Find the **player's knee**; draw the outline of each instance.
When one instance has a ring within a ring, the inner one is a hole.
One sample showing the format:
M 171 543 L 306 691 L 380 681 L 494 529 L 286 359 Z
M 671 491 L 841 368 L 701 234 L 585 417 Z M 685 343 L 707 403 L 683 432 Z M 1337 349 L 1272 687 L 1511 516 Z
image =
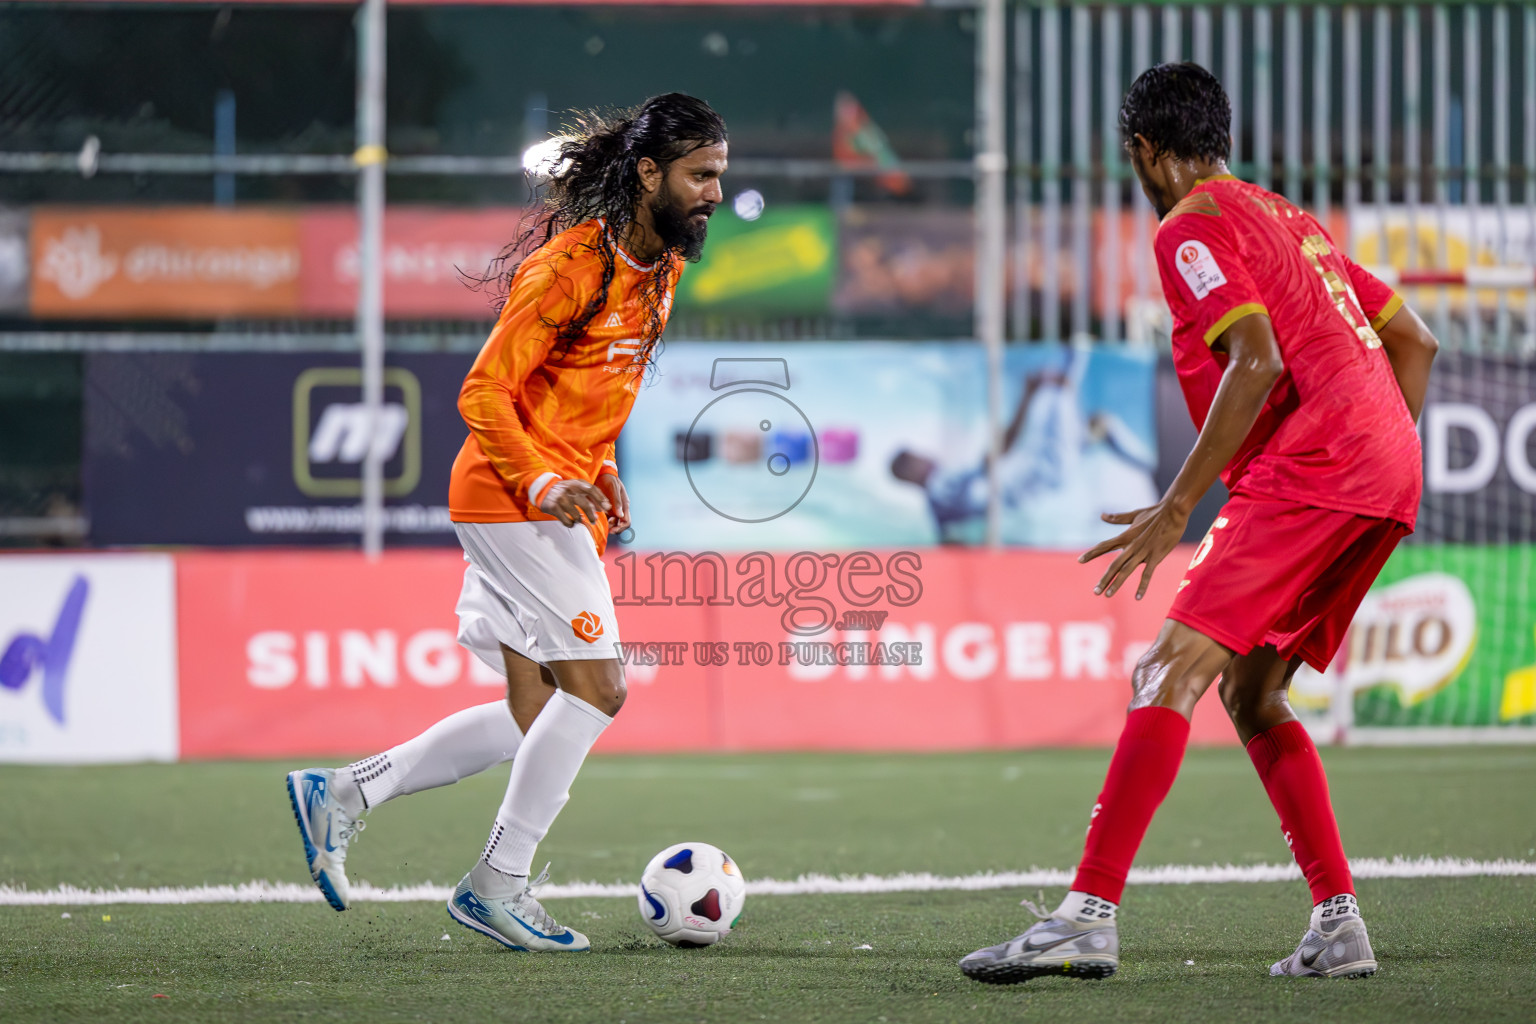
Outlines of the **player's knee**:
M 588 689 L 587 699 L 601 712 L 610 717 L 615 716 L 624 704 L 627 693 L 627 689 L 622 669 L 618 663 L 614 662 L 611 668 L 601 673 Z
M 1159 639 L 1138 661 L 1132 675 L 1133 698 L 1130 706 L 1134 709 L 1156 705 L 1174 707 L 1192 706 L 1209 686 L 1210 680 L 1187 656 L 1173 645 Z
M 624 704 L 627 694 L 627 687 L 621 672 L 612 678 L 605 678 L 599 687 L 598 694 L 600 702 L 597 706 L 605 714 L 611 717 L 615 716 Z
M 1241 729 L 1252 719 L 1255 708 L 1255 700 L 1250 688 L 1240 687 L 1236 679 L 1224 676 L 1218 687 L 1218 694 L 1223 706 L 1234 725 Z

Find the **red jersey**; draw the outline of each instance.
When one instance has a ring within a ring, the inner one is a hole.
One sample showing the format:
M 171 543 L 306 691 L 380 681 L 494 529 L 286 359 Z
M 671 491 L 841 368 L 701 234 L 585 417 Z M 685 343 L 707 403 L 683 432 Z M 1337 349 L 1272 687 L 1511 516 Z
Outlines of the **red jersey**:
M 1401 297 L 1338 250 L 1319 223 L 1282 197 L 1226 174 L 1201 181 L 1162 221 L 1154 243 L 1162 286 L 1173 315 L 1173 356 L 1186 402 L 1197 427 L 1203 426 L 1229 357 L 1209 347 L 1227 328 L 1247 314 L 1269 315 L 1285 366 L 1253 428 L 1221 476 L 1232 493 L 1278 498 L 1316 507 L 1399 521 L 1414 526 L 1422 487 L 1420 442 L 1377 332 L 1402 306 Z

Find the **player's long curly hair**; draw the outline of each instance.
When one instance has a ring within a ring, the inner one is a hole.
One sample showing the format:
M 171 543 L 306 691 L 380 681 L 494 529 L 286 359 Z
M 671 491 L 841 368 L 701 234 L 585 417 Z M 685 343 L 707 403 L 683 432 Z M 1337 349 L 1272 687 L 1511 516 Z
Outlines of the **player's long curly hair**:
M 516 239 L 502 251 L 480 283 L 494 286 L 499 293 L 497 312 L 506 302 L 514 275 L 526 257 L 560 233 L 594 218 L 602 218 L 608 227 L 593 244 L 583 246 L 596 254 L 603 269 L 601 286 L 575 315 L 563 323 L 545 321 L 567 345 L 584 334 L 589 324 L 604 308 L 616 269 L 616 243 L 634 221 L 641 190 L 637 164 L 645 156 L 654 160 L 665 174 L 670 164 L 699 148 L 727 141 L 725 121 L 705 101 L 680 93 L 670 93 L 649 99 L 639 107 L 621 111 L 577 113 L 564 129 L 553 172 L 544 183 L 543 201 Z M 646 275 L 642 287 L 641 362 L 648 359 L 661 336 L 667 316 L 663 301 L 676 274 L 681 251 L 668 248 L 655 260 L 653 272 Z

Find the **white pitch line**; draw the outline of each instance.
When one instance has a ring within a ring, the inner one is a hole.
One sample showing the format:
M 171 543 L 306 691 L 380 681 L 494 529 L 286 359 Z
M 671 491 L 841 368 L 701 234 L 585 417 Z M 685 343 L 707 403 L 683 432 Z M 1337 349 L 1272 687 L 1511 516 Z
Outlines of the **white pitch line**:
M 0 885 L 0 906 L 75 906 L 133 904 L 321 903 L 323 896 L 312 884 L 254 881 L 233 885 L 113 889 L 83 889 L 65 884 L 50 890 L 30 890 L 23 886 Z M 849 876 L 803 875 L 793 880 L 762 879 L 748 883 L 749 895 L 861 894 L 940 891 L 974 891 L 1068 885 L 1074 874 L 1060 869 L 1033 869 L 1026 871 L 944 876 L 927 873 Z M 1509 860 L 1482 861 L 1456 858 L 1363 858 L 1350 861 L 1356 879 L 1386 879 L 1536 876 L 1536 862 Z M 1298 880 L 1301 876 L 1296 864 L 1230 865 L 1172 865 L 1131 869 L 1130 884 L 1260 883 Z M 351 886 L 352 901 L 393 903 L 446 901 L 454 889 L 429 883 L 384 889 L 360 881 Z M 634 883 L 572 882 L 541 887 L 540 898 L 636 898 Z

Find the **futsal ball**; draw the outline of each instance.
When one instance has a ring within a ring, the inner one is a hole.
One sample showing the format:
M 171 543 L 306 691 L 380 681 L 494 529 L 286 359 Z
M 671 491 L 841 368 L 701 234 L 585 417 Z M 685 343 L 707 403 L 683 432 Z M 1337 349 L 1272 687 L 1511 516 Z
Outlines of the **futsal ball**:
M 665 848 L 652 859 L 643 873 L 639 891 L 639 907 L 642 918 L 657 936 L 674 946 L 693 947 L 712 945 L 729 933 L 741 915 L 745 896 L 744 878 L 734 861 L 717 847 L 702 842 L 687 842 Z

